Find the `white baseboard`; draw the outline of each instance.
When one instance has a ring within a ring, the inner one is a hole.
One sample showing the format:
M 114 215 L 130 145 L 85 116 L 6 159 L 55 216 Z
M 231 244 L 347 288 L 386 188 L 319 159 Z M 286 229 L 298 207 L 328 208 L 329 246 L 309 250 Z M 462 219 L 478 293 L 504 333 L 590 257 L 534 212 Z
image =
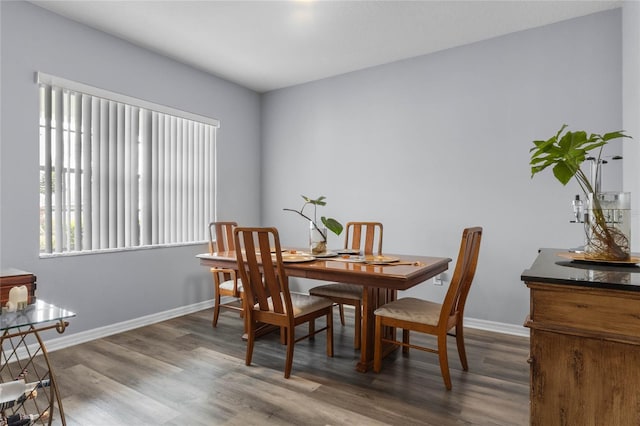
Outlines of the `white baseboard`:
M 213 307 L 214 303 L 213 299 L 173 309 L 106 326 L 72 334 L 68 336 L 63 336 L 46 340 L 47 351 L 54 351 L 108 336 L 171 319 Z M 22 359 L 22 353 L 16 354 Z
M 466 327 L 499 333 L 520 336 L 525 337 L 529 337 L 529 329 L 521 325 L 516 325 L 485 320 L 482 320 L 470 318 L 464 318 L 464 326 Z
M 194 304 L 172 309 L 167 311 L 157 313 L 110 325 L 72 334 L 68 336 L 63 336 L 47 340 L 46 345 L 49 352 L 69 347 L 122 332 L 149 325 L 214 307 L 212 299 Z M 526 337 L 529 337 L 529 331 L 526 327 L 510 324 L 470 318 L 465 318 L 465 326 L 467 327 L 500 333 Z M 18 356 L 22 358 L 22 351 L 19 351 Z M 352 308 L 350 305 L 345 308 Z

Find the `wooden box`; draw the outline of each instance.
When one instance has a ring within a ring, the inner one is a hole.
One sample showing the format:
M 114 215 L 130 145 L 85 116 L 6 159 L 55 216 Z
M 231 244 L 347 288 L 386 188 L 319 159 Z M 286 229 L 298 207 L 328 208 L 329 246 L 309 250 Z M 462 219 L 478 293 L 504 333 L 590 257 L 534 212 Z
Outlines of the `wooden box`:
M 5 307 L 9 297 L 9 292 L 13 287 L 25 285 L 27 287 L 28 297 L 28 304 L 33 304 L 36 300 L 35 292 L 36 288 L 36 276 L 32 273 L 12 268 L 9 268 L 0 270 L 0 303 L 1 307 Z

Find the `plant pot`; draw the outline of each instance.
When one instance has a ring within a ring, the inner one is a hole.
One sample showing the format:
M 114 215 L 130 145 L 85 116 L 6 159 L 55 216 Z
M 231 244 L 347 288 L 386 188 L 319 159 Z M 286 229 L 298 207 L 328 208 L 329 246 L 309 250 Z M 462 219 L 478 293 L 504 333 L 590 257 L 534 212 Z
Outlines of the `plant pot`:
M 310 249 L 312 255 L 322 254 L 326 253 L 327 249 L 327 229 L 324 227 L 316 227 L 312 221 L 310 221 L 309 237 L 309 241 Z
M 594 260 L 611 261 L 628 261 L 630 257 L 630 239 L 631 225 L 630 192 L 602 192 L 588 195 L 588 202 L 587 219 L 585 226 L 587 237 L 587 242 L 585 246 L 585 258 Z

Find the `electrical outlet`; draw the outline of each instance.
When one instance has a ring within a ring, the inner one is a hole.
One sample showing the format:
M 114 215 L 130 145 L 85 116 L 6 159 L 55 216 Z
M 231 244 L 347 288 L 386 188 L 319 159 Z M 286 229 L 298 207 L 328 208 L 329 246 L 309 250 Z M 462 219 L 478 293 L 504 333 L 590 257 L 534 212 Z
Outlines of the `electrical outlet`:
M 442 278 L 443 277 L 439 274 L 433 278 L 433 281 L 434 285 L 441 286 L 443 285 Z

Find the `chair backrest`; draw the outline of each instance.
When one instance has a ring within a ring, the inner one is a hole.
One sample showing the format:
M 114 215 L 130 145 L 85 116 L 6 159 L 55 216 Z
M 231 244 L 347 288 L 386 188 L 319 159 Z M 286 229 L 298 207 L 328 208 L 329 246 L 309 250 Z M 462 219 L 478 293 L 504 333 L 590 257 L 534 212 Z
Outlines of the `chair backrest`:
M 282 252 L 277 229 L 272 227 L 267 228 L 251 227 L 236 227 L 233 232 L 236 250 L 238 268 L 245 293 L 247 309 L 251 309 L 254 304 L 258 305 L 260 311 L 270 311 L 280 314 L 293 313 L 287 278 L 282 261 Z M 269 305 L 269 297 L 273 302 Z
M 463 316 L 465 303 L 475 274 L 479 252 L 483 228 L 481 227 L 464 228 L 462 239 L 454 273 L 448 290 L 443 303 L 440 318 L 440 324 L 447 324 L 448 319 L 457 315 Z
M 237 226 L 237 222 L 211 222 L 209 225 L 209 249 L 210 253 L 231 251 L 235 250 L 233 230 Z
M 347 222 L 346 227 L 345 242 L 344 249 L 363 250 L 363 255 L 369 255 L 374 254 L 374 247 L 377 241 L 377 254 L 381 256 L 382 252 L 383 224 L 379 222 Z

